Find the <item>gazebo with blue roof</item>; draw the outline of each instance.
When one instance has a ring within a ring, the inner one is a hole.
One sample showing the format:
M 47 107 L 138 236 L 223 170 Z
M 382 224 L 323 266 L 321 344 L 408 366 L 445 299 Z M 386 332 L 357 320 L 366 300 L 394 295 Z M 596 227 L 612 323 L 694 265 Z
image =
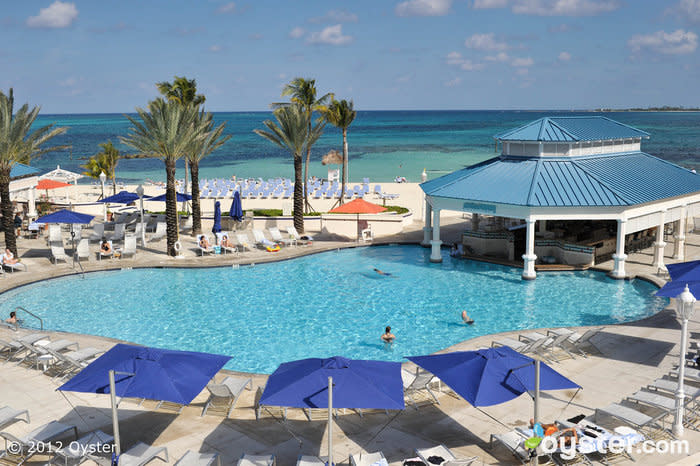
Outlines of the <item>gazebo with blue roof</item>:
M 674 250 L 674 258 L 683 259 L 687 217 L 700 213 L 700 176 L 689 170 L 641 151 L 641 140 L 650 138 L 648 133 L 602 116 L 542 118 L 526 125 L 494 136 L 503 149 L 500 156 L 420 184 L 426 195 L 425 225 L 423 245 L 432 247 L 431 261 L 440 262 L 440 210 L 472 212 L 472 229 L 465 232 L 465 242 L 473 240 L 477 254 L 486 253 L 497 244 L 510 249 L 510 257 L 513 261 L 513 229 L 525 228 L 525 245 L 523 259 L 523 279 L 534 279 L 538 252 L 557 257 L 559 262 L 581 265 L 595 260 L 595 246 L 566 243 L 546 233 L 546 220 L 560 220 L 617 221 L 613 277 L 625 278 L 625 235 L 656 228 L 654 266 L 664 270 L 664 228 L 666 223 L 677 222 Z M 484 215 L 501 220 L 501 231 L 482 231 L 478 229 L 479 217 Z M 504 219 L 514 219 L 521 224 L 506 228 Z M 541 238 L 536 238 L 535 225 L 539 221 Z

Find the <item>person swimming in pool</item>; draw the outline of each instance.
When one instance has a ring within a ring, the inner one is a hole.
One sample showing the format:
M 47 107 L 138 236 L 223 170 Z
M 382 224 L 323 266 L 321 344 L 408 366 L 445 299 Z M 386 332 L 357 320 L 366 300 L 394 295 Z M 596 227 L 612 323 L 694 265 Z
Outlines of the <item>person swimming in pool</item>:
M 384 272 L 376 268 L 373 269 L 373 270 L 380 275 L 387 276 L 391 276 L 391 273 Z
M 381 335 L 381 339 L 386 343 L 391 344 L 395 341 L 396 338 L 394 334 L 391 333 L 391 328 L 392 327 L 388 326 L 385 329 L 385 333 Z
M 470 317 L 468 315 L 466 310 L 463 310 L 461 314 L 462 319 L 464 323 L 468 325 L 472 325 L 474 322 L 474 320 Z

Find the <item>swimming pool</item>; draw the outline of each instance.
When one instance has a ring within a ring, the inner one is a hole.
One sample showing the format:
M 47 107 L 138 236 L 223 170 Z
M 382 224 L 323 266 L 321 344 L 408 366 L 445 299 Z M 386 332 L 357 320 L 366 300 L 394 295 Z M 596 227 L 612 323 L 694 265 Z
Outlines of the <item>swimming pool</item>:
M 667 300 L 653 296 L 656 286 L 641 280 L 614 280 L 597 271 L 540 273 L 535 281 L 521 281 L 521 270 L 492 264 L 454 259 L 446 255 L 442 264 L 429 263 L 429 250 L 416 246 L 380 246 L 334 251 L 276 263 L 230 268 L 172 269 L 139 269 L 92 273 L 49 280 L 8 291 L 1 296 L 0 315 L 5 316 L 18 305 L 40 314 L 46 328 L 111 337 L 150 346 L 233 355 L 229 369 L 270 374 L 281 362 L 308 357 L 342 356 L 357 358 L 401 361 L 404 355 L 427 354 L 476 336 L 503 331 L 541 327 L 607 324 L 633 320 L 654 314 L 667 304 Z M 379 337 L 387 324 L 398 338 L 392 348 L 385 348 Z M 460 312 L 465 309 L 477 321 L 472 327 L 461 324 Z M 382 276 L 372 271 L 375 267 L 393 275 Z

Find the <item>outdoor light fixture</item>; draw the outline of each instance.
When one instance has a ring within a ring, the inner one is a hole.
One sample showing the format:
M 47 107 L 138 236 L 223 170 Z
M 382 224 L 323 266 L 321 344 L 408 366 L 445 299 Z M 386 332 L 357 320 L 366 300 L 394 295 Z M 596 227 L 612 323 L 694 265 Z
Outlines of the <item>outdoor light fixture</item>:
M 684 398 L 685 400 L 684 387 L 685 366 L 687 338 L 687 324 L 694 311 L 694 306 L 696 299 L 690 291 L 687 283 L 684 290 L 677 298 L 677 312 L 682 321 L 680 353 L 680 361 L 678 379 L 678 387 L 675 396 L 676 400 L 674 421 L 672 428 L 674 436 L 682 436 L 684 431 L 683 422 Z

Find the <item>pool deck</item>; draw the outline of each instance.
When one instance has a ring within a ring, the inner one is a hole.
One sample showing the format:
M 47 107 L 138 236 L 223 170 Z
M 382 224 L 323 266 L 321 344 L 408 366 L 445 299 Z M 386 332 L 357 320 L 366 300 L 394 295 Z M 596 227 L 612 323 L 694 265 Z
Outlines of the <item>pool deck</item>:
M 147 402 L 141 407 L 127 401 L 120 405 L 122 444 L 126 448 L 139 441 L 168 447 L 171 465 L 187 450 L 221 453 L 223 464 L 233 464 L 243 453 L 276 455 L 278 465 L 293 465 L 300 454 L 324 455 L 327 450 L 326 423 L 323 413 L 310 421 L 298 410 L 289 410 L 289 420 L 283 424 L 279 417 L 264 413 L 260 421 L 254 416 L 254 390 L 243 395 L 230 419 L 215 414 L 200 416 L 206 396 L 204 392 L 179 414 L 164 409 L 154 410 L 155 403 Z M 444 444 L 460 456 L 479 456 L 484 464 L 517 464 L 506 450 L 488 448 L 490 434 L 503 432 L 525 424 L 532 415 L 532 401 L 526 395 L 507 403 L 479 410 L 446 391 L 438 396 L 440 405 L 423 402 L 417 410 L 411 407 L 400 413 L 366 413 L 363 417 L 351 412 L 338 416 L 333 440 L 336 463 L 347 464 L 350 453 L 383 451 L 390 464 L 397 465 L 414 455 L 413 449 Z M 595 408 L 619 401 L 667 373 L 679 360 L 680 324 L 670 306 L 655 316 L 637 322 L 606 327 L 593 341 L 601 353 L 554 363 L 554 368 L 584 387 L 569 404 L 573 391 L 544 392 L 541 399 L 541 418 L 546 421 L 569 418 L 578 414 L 592 414 Z M 19 422 L 4 430 L 16 434 L 27 433 L 30 428 L 52 420 L 75 424 L 81 433 L 96 429 L 112 432 L 108 396 L 57 392 L 58 383 L 36 370 L 10 363 L 0 365 L 0 404 L 30 409 L 31 427 Z M 134 259 L 92 262 L 85 269 L 92 271 L 119 267 L 229 265 L 233 263 L 260 262 L 349 246 L 345 242 L 319 241 L 310 247 L 290 248 L 279 253 L 254 252 L 243 254 L 238 258 L 225 256 L 198 258 L 191 249 L 186 259 L 170 259 L 155 251 L 140 251 Z M 70 265 L 51 266 L 46 258 L 43 240 L 22 241 L 20 255 L 29 266 L 29 272 L 17 272 L 0 280 L 0 289 L 4 290 L 25 283 L 71 273 Z M 700 432 L 686 428 L 684 439 L 688 440 L 691 456 L 632 453 L 638 464 L 663 466 L 682 459 L 684 464 L 700 464 Z M 662 284 L 662 279 L 652 274 L 650 249 L 629 256 L 627 263 L 627 272 Z M 104 338 L 69 334 L 84 347 L 91 346 L 106 350 L 116 341 Z M 491 345 L 492 335 L 467 340 L 444 350 L 467 350 Z M 686 250 L 686 260 L 700 258 L 700 236 L 688 234 Z M 401 237 L 389 238 L 388 242 L 415 241 L 422 236 L 417 228 Z M 700 314 L 689 322 L 690 342 L 700 334 Z M 456 225 L 442 229 L 446 238 L 458 234 Z M 266 376 L 253 375 L 254 387 L 264 386 Z M 16 337 L 17 333 L 2 329 L 0 339 Z M 44 464 L 47 457 L 37 456 L 32 464 Z M 67 335 L 52 331 L 53 340 Z M 600 265 L 602 270 L 611 270 L 612 263 Z M 602 419 L 601 424 L 612 426 L 618 425 Z M 667 263 L 675 262 L 668 256 Z

